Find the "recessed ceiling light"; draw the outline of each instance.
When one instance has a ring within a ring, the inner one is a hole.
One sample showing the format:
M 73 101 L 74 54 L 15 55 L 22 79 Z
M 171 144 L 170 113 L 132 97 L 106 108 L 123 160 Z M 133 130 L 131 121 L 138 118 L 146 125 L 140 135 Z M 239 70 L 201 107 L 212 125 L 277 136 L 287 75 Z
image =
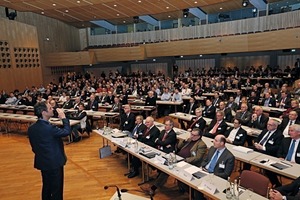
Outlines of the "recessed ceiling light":
M 199 2 L 196 1 L 193 3 L 197 4 Z
M 119 16 L 119 13 L 117 13 L 117 16 Z
M 65 10 L 66 13 L 70 12 L 68 11 L 70 10 Z
M 78 0 L 77 3 L 80 3 L 80 1 Z
M 54 3 L 51 5 L 56 6 L 56 4 Z
M 199 57 L 202 57 L 204 55 L 199 55 Z
M 220 11 L 221 10 L 224 8 L 220 7 Z
M 115 5 L 114 3 L 114 7 L 117 7 L 116 3 Z
M 172 17 L 170 16 L 169 14 L 168 18 Z
M 169 9 L 168 5 L 166 8 L 167 9 Z
M 126 23 L 126 21 L 123 21 L 123 23 Z
M 44 15 L 44 12 L 42 10 L 41 14 Z
M 138 3 L 141 3 L 141 0 L 139 0 Z
M 182 54 L 180 57 L 181 58 L 183 58 Z

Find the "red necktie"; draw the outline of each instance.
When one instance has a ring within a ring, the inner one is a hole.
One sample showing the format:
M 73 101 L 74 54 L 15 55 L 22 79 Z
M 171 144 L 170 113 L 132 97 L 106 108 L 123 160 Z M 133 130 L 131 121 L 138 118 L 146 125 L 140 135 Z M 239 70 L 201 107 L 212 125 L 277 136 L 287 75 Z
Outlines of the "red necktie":
M 215 134 L 219 125 L 219 122 L 217 121 L 213 128 L 211 132 L 213 134 Z
M 150 129 L 151 128 L 147 128 L 144 134 L 144 137 L 147 137 L 149 135 Z

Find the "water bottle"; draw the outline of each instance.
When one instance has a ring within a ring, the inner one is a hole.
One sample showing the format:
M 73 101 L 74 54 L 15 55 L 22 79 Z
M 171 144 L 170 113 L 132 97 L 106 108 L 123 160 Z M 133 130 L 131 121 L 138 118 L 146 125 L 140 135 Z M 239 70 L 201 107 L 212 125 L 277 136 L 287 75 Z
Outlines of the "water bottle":
M 228 179 L 226 187 L 226 199 L 232 199 L 232 195 L 231 186 L 230 177 L 228 177 Z
M 238 185 L 237 180 L 235 179 L 233 187 L 233 195 L 232 199 L 235 200 L 239 200 L 239 196 Z
M 170 153 L 168 159 L 168 167 L 169 169 L 173 169 L 174 167 L 173 162 L 173 158 L 174 160 L 172 153 Z
M 173 151 L 173 167 L 176 167 L 177 163 L 177 160 L 175 151 Z
M 108 127 L 104 126 L 103 131 L 103 135 L 106 135 L 107 133 L 107 128 Z

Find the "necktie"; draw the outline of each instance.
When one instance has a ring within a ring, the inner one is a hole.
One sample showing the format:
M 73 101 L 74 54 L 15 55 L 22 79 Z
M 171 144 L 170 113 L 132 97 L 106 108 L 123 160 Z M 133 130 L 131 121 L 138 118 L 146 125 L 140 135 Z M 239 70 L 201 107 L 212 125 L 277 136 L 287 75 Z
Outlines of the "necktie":
M 147 137 L 149 135 L 150 129 L 151 128 L 147 128 L 144 134 L 144 137 Z
M 162 140 L 162 141 L 166 141 L 165 140 L 168 134 L 168 132 L 165 132 L 163 137 Z M 161 149 L 162 146 L 158 145 L 158 149 Z
M 196 118 L 194 122 L 191 124 L 189 128 L 191 128 L 197 123 L 198 119 Z
M 215 134 L 219 125 L 219 122 L 217 121 L 213 128 L 211 132 L 213 134 Z
M 193 106 L 193 104 L 190 104 L 190 107 L 188 115 L 189 114 L 190 114 L 192 110 Z
M 133 135 L 137 132 L 138 126 L 139 125 L 136 125 L 132 133 Z
M 291 119 L 289 125 L 289 126 L 292 125 L 293 125 L 293 121 Z
M 286 160 L 291 161 L 295 146 L 295 140 L 293 140 L 288 152 L 287 157 L 286 155 Z
M 267 134 L 267 136 L 262 139 L 259 143 L 260 145 L 264 145 L 267 140 L 269 137 L 271 133 L 270 130 Z
M 245 112 L 243 112 L 242 116 L 241 114 L 241 118 L 242 120 L 245 114 Z
M 211 162 L 208 168 L 208 172 L 210 173 L 214 172 L 214 169 L 216 165 L 218 157 L 219 151 L 217 150 L 211 161 Z

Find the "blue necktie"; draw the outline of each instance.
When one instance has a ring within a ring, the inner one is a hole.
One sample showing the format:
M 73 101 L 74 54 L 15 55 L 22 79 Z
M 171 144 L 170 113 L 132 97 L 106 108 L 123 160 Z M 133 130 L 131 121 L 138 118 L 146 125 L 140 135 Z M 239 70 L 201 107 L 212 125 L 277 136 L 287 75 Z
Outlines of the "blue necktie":
M 271 131 L 270 130 L 267 134 L 267 136 L 262 139 L 259 143 L 259 144 L 263 146 L 268 139 L 270 135 Z
M 286 158 L 287 161 L 291 161 L 295 146 L 295 139 L 294 141 L 293 139 L 292 144 L 290 147 L 287 155 Z
M 219 151 L 217 150 L 213 158 L 212 159 L 210 164 L 208 168 L 208 172 L 210 173 L 214 172 L 214 169 L 217 162 Z
M 136 125 L 136 126 L 132 132 L 133 136 L 135 134 L 138 128 L 138 125 Z

